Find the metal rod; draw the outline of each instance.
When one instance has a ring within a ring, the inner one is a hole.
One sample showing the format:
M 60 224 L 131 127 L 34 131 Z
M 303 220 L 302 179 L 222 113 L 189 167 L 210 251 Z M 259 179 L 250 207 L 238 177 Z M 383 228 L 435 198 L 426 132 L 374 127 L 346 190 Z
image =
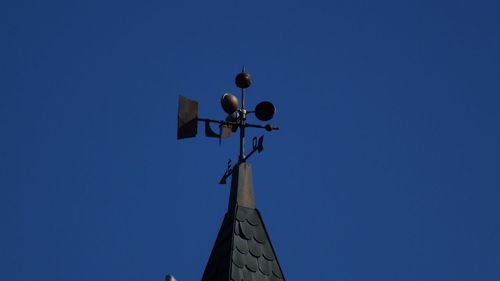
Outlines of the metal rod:
M 225 124 L 229 122 L 226 121 L 216 120 L 205 118 L 197 118 L 197 121 L 206 122 L 221 124 Z
M 241 100 L 240 119 L 240 144 L 239 161 L 244 162 L 245 162 L 244 148 L 245 128 L 245 124 L 246 114 L 245 105 L 244 94 L 244 90 L 242 87 L 241 92 Z
M 262 125 L 248 124 L 247 122 L 244 126 L 246 127 L 257 128 L 267 129 L 266 126 Z M 279 130 L 279 127 L 272 127 L 272 130 Z
M 246 123 L 242 125 L 237 122 L 225 121 L 221 120 L 217 120 L 205 118 L 197 118 L 197 121 L 204 122 L 216 123 L 222 125 L 228 125 L 239 126 L 243 126 L 246 128 L 257 128 L 266 129 L 266 126 L 264 125 L 259 125 Z M 275 130 L 279 130 L 279 128 L 278 127 L 274 127 L 271 129 Z

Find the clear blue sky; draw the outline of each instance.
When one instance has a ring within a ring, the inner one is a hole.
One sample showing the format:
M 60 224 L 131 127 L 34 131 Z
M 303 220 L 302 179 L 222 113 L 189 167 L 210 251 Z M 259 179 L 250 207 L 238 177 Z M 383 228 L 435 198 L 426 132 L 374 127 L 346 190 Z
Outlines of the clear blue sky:
M 200 280 L 227 205 L 228 187 L 217 184 L 228 159 L 237 156 L 237 139 L 228 140 L 219 147 L 215 139 L 200 138 L 176 141 L 176 115 L 178 94 L 200 100 L 200 113 L 206 117 L 223 118 L 218 99 L 225 91 L 236 92 L 233 77 L 244 64 L 255 80 L 248 92 L 249 106 L 267 98 L 276 104 L 279 112 L 274 121 L 283 130 L 266 136 L 264 153 L 252 159 L 257 202 L 288 280 L 395 281 L 500 281 L 500 32 L 499 1 L 109 1 L 2 1 L 0 10 L 0 279 L 9 281 L 160 280 L 169 271 L 180 281 Z

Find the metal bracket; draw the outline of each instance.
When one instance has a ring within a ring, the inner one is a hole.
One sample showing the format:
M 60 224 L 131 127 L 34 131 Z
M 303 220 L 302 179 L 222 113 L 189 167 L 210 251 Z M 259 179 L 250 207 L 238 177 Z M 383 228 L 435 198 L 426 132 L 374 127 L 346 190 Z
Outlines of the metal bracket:
M 239 160 L 236 166 L 243 162 L 246 162 L 255 152 L 259 153 L 263 151 L 264 147 L 263 146 L 263 142 L 264 136 L 260 136 L 259 138 L 255 137 L 253 138 L 252 143 L 252 151 L 242 160 L 244 161 Z M 228 159 L 227 168 L 224 174 L 221 178 L 219 182 L 219 184 L 225 184 L 228 182 L 225 180 L 231 176 L 234 168 L 231 164 L 232 162 L 233 161 L 229 160 Z

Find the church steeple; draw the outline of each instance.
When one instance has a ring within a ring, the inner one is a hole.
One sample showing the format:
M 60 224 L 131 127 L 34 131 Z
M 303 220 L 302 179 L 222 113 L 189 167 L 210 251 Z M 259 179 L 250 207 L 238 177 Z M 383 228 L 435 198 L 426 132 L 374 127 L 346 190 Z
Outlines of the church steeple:
M 275 115 L 275 108 L 273 104 L 267 101 L 259 103 L 253 111 L 247 111 L 245 107 L 245 89 L 251 85 L 251 77 L 244 70 L 236 76 L 235 83 L 241 90 L 241 108 L 235 95 L 227 94 L 223 95 L 221 102 L 222 107 L 228 116 L 225 120 L 220 121 L 198 117 L 198 103 L 180 96 L 179 103 L 178 128 L 178 139 L 196 136 L 198 122 L 205 122 L 206 136 L 216 137 L 220 140 L 229 136 L 240 129 L 240 147 L 238 160 L 234 168 L 228 163 L 228 169 L 219 183 L 224 184 L 227 178 L 231 177 L 231 186 L 228 207 L 204 272 L 201 281 L 278 281 L 285 280 L 283 274 L 260 213 L 256 207 L 251 166 L 247 161 L 255 152 L 261 152 L 263 148 L 263 137 L 253 139 L 253 150 L 245 156 L 245 128 L 261 128 L 267 131 L 279 130 L 270 124 L 264 125 L 250 124 L 246 122 L 247 114 L 254 113 L 260 121 L 269 121 Z M 219 124 L 219 133 L 214 132 L 209 126 L 214 123 Z
M 251 166 L 247 163 L 240 163 L 233 171 L 229 208 L 225 216 L 201 281 L 218 281 L 222 280 L 243 281 L 271 281 L 285 280 L 273 247 L 260 213 L 255 207 Z

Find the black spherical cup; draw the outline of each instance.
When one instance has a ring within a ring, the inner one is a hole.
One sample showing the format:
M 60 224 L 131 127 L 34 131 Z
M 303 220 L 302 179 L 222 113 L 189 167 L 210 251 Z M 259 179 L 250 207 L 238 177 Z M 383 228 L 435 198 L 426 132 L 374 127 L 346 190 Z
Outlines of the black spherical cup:
M 228 114 L 232 114 L 238 110 L 239 102 L 237 97 L 231 94 L 227 93 L 225 93 L 221 98 L 221 105 L 224 111 Z
M 256 106 L 255 111 L 255 115 L 259 120 L 264 121 L 268 121 L 272 119 L 276 112 L 276 108 L 275 107 L 271 102 L 267 101 L 263 101 Z

